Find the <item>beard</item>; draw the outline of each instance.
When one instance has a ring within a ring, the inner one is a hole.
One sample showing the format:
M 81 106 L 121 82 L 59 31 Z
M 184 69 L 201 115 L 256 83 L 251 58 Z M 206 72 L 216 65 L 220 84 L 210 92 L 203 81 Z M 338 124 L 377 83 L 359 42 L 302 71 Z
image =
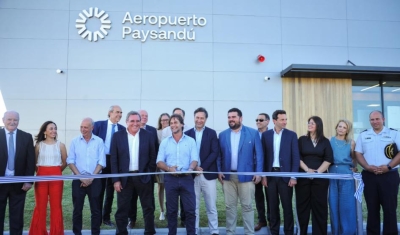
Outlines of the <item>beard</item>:
M 240 128 L 241 124 L 240 122 L 238 123 L 233 122 L 229 123 L 229 125 L 230 129 L 234 130 L 238 130 L 236 129 Z

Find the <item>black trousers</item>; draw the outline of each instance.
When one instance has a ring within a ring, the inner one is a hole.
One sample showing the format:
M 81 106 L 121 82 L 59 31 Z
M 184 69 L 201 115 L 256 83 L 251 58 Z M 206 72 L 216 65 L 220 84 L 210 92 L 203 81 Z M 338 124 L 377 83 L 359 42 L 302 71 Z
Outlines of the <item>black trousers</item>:
M 81 235 L 82 227 L 82 212 L 86 195 L 87 195 L 89 200 L 91 213 L 91 231 L 92 235 L 100 235 L 101 215 L 101 208 L 99 200 L 100 200 L 101 183 L 101 179 L 94 179 L 91 185 L 87 187 L 81 187 L 81 180 L 72 180 L 72 194 L 73 208 L 74 206 L 73 213 L 73 233 L 76 235 Z
M 154 234 L 156 233 L 154 225 L 154 190 L 153 192 L 154 185 L 152 181 L 150 181 L 147 183 L 143 183 L 140 179 L 140 177 L 128 177 L 127 182 L 125 186 L 120 193 L 117 193 L 117 202 L 118 208 L 115 214 L 115 219 L 117 228 L 116 233 L 117 235 L 121 234 L 126 235 L 128 234 L 127 228 L 128 222 L 128 218 L 129 210 L 132 208 L 131 203 L 132 197 L 135 193 L 139 197 L 142 208 L 144 220 L 145 227 L 144 234 Z
M 312 214 L 312 235 L 323 235 L 327 234 L 328 201 L 327 199 L 329 184 L 329 179 L 317 179 L 299 178 L 295 187 L 296 193 L 296 200 L 297 214 L 299 222 L 300 228 L 300 235 L 306 235 L 310 216 L 310 211 Z
M 267 221 L 270 222 L 270 209 L 268 203 L 268 199 L 267 188 L 264 187 L 261 182 L 255 185 L 255 201 L 256 207 L 258 214 L 258 222 L 261 223 L 266 223 Z M 267 212 L 266 214 L 265 208 L 265 204 L 267 208 Z
M 101 184 L 100 200 L 100 208 L 102 208 L 102 220 L 105 221 L 109 221 L 110 219 L 110 215 L 112 211 L 112 207 L 114 195 L 114 188 L 112 180 L 112 178 L 100 178 L 102 185 Z M 104 200 L 104 204 L 103 206 L 103 202 Z
M 381 175 L 376 175 L 373 173 L 366 171 L 362 171 L 362 177 L 364 184 L 364 195 L 368 212 L 367 221 L 367 234 L 369 235 L 380 234 L 380 209 L 382 206 L 383 212 L 383 229 L 382 234 L 387 235 L 397 235 L 398 233 L 396 209 L 397 211 L 397 199 L 399 187 L 399 174 L 397 169 Z
M 137 218 L 137 208 L 138 194 L 136 193 L 134 193 L 131 200 L 131 206 L 129 210 L 129 220 L 132 221 L 136 222 Z M 181 221 L 185 222 L 186 218 L 182 201 L 180 198 L 180 208 L 181 214 L 180 212 L 181 217 Z M 153 196 L 153 205 L 155 209 L 155 200 Z M 165 206 L 167 209 L 167 202 L 165 202 L 166 206 Z M 153 185 L 153 193 L 154 191 L 154 183 Z
M 4 230 L 5 211 L 7 204 L 7 200 L 9 200 L 9 229 L 10 235 L 22 235 L 23 231 L 24 220 L 24 206 L 25 204 L 26 192 L 22 190 L 22 185 L 20 182 L 15 184 L 0 184 L 0 234 L 3 234 Z
M 268 200 L 270 211 L 270 230 L 272 235 L 278 235 L 280 227 L 280 211 L 279 207 L 281 201 L 282 204 L 283 211 L 284 217 L 284 231 L 285 235 L 293 235 L 294 231 L 294 223 L 292 205 L 293 188 L 288 186 L 288 183 L 284 181 L 282 177 L 268 177 L 268 191 L 267 189 L 268 196 Z

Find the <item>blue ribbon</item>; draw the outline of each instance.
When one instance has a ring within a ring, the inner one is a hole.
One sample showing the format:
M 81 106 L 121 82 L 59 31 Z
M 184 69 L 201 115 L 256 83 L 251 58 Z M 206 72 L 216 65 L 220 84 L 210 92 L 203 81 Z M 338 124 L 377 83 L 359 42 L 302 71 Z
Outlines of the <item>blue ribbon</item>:
M 195 171 L 180 171 L 178 172 L 162 172 L 140 173 L 130 173 L 108 174 L 82 175 L 58 175 L 36 176 L 10 176 L 0 177 L 0 184 L 9 183 L 39 182 L 47 181 L 68 180 L 75 180 L 91 178 L 114 178 L 136 176 L 152 175 L 167 174 L 209 174 L 207 173 L 216 174 L 222 174 L 227 175 L 231 174 L 238 175 L 242 175 L 280 177 L 312 178 L 325 178 L 330 179 L 351 180 L 355 179 L 359 181 L 359 179 L 354 176 L 356 174 L 347 174 L 325 173 L 305 173 L 283 172 L 217 172 Z
M 360 202 L 358 203 L 362 203 L 362 195 L 364 187 L 364 185 L 361 174 L 359 173 L 353 173 L 353 176 L 356 181 L 357 181 L 358 185 L 357 189 L 354 195 L 354 197 Z
M 10 176 L 0 177 L 0 184 L 16 183 L 35 182 L 67 180 L 75 180 L 93 178 L 95 179 L 100 178 L 114 178 L 136 176 L 168 174 L 221 174 L 228 175 L 232 174 L 237 175 L 265 176 L 274 177 L 285 177 L 308 178 L 324 178 L 328 179 L 351 180 L 355 179 L 359 183 L 356 191 L 354 195 L 357 200 L 361 203 L 362 201 L 362 196 L 364 185 L 360 173 L 347 174 L 327 173 L 305 173 L 283 172 L 217 172 L 195 171 L 179 171 L 177 172 L 162 172 L 140 173 L 130 173 L 108 174 L 82 175 L 58 175 L 36 176 Z

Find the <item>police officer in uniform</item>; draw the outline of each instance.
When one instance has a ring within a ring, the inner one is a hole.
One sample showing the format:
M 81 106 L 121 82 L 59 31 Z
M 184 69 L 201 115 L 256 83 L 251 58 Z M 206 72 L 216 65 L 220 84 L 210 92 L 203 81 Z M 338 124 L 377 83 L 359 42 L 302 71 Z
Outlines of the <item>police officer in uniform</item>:
M 386 235 L 393 234 L 398 234 L 396 213 L 397 207 L 397 199 L 400 179 L 399 181 L 398 165 L 400 162 L 400 153 L 395 153 L 391 151 L 394 143 L 400 146 L 400 133 L 395 130 L 387 128 L 383 124 L 385 120 L 381 111 L 372 111 L 369 116 L 370 122 L 372 128 L 363 131 L 357 139 L 355 151 L 358 163 L 363 167 L 362 178 L 365 184 L 364 193 L 368 212 L 367 223 L 367 235 L 380 234 L 380 207 L 382 207 L 384 216 L 383 221 L 383 229 L 382 234 Z

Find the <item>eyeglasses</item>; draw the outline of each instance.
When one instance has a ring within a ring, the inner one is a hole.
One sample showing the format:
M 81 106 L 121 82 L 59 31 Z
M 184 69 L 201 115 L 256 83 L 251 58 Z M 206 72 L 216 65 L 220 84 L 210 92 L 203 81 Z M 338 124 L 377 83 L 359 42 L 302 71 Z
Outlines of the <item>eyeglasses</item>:
M 264 122 L 266 120 L 264 119 L 257 119 L 254 121 L 259 122 Z

